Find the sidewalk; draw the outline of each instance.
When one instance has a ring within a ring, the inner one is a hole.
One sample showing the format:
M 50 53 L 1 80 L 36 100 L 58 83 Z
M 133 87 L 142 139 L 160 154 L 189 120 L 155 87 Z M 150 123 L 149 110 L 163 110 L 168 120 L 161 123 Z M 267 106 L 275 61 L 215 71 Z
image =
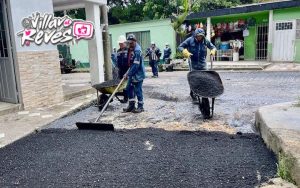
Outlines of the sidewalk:
M 68 115 L 77 111 L 92 104 L 93 101 L 96 100 L 96 94 L 88 94 L 90 95 L 81 96 L 48 108 L 39 108 L 28 111 L 23 111 L 12 113 L 6 115 L 0 116 L 0 148 L 28 135 L 36 130 L 40 127 L 47 125 L 55 120 Z
M 279 162 L 279 169 L 281 169 L 286 178 L 289 178 L 296 182 L 297 185 L 300 185 L 300 106 L 299 102 L 292 102 L 290 103 L 284 103 L 268 106 L 262 107 L 257 111 L 256 116 L 256 126 L 267 146 L 274 151 L 274 153 L 278 156 Z

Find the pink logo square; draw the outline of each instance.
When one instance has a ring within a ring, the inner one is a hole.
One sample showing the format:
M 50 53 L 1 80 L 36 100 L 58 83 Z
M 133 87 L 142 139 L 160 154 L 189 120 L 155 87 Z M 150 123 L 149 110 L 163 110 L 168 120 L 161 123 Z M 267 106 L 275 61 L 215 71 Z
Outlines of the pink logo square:
M 93 37 L 94 27 L 93 29 L 93 24 L 88 22 L 86 22 L 76 21 L 75 23 L 74 21 L 73 28 L 73 37 L 74 35 L 77 39 L 86 38 L 88 39 Z

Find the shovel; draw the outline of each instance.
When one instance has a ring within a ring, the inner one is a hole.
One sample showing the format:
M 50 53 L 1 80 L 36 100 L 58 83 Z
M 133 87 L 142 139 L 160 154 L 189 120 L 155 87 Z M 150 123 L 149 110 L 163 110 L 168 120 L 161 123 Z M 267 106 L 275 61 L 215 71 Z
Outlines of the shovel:
M 104 106 L 101 111 L 99 115 L 95 120 L 94 122 L 76 122 L 76 125 L 79 130 L 97 130 L 110 131 L 114 131 L 114 127 L 113 124 L 106 123 L 102 123 L 98 122 L 100 118 L 106 109 L 108 105 L 117 92 L 120 87 L 124 81 L 125 79 L 125 77 L 124 76 L 112 94 L 109 98 Z M 126 75 L 128 72 L 127 70 L 127 72 Z

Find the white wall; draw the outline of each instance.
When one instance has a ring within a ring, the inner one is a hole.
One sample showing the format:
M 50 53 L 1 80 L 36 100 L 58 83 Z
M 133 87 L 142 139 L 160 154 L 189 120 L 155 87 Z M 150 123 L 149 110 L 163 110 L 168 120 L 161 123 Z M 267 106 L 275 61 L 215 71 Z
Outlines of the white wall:
M 16 46 L 16 50 L 17 52 L 28 51 L 38 51 L 55 50 L 57 49 L 56 45 L 48 44 L 49 45 L 43 44 L 40 46 L 34 45 L 36 44 L 31 43 L 30 46 L 21 46 L 21 37 L 17 36 L 18 32 L 24 29 L 22 25 L 22 19 L 31 15 L 35 12 L 40 12 L 41 14 L 48 13 L 53 13 L 53 5 L 52 0 L 9 0 L 10 2 L 10 6 L 11 10 L 10 10 L 12 18 L 12 25 L 13 33 L 11 33 L 11 35 L 13 34 Z

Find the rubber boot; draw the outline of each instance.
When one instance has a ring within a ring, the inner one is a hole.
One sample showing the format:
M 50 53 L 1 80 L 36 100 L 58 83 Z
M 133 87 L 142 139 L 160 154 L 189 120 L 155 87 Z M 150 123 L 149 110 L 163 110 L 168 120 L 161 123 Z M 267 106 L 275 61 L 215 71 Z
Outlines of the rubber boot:
M 138 107 L 138 108 L 133 110 L 132 112 L 135 113 L 139 113 L 144 112 L 143 104 L 140 104 L 139 102 Z
M 127 103 L 128 102 L 128 98 L 126 90 L 123 90 L 123 96 L 124 96 L 122 101 L 121 99 L 121 103 Z
M 123 109 L 123 112 L 131 112 L 136 109 L 135 106 L 135 102 L 131 101 L 130 100 L 128 107 Z

